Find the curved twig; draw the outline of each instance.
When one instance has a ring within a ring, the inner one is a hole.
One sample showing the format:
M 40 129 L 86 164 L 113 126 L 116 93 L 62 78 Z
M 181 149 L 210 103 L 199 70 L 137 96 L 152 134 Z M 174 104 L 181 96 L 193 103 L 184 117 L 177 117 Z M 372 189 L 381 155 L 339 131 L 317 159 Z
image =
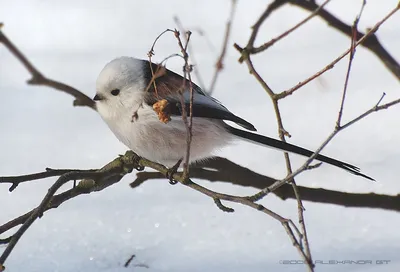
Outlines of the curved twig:
M 31 63 L 24 55 L 4 34 L 0 28 L 0 43 L 3 43 L 5 47 L 9 49 L 12 54 L 20 61 L 32 76 L 32 78 L 26 82 L 32 85 L 41 85 L 53 88 L 60 91 L 64 92 L 76 98 L 73 103 L 74 106 L 86 106 L 95 110 L 95 104 L 93 100 L 89 97 L 78 90 L 64 83 L 53 80 L 47 78 L 34 67 Z

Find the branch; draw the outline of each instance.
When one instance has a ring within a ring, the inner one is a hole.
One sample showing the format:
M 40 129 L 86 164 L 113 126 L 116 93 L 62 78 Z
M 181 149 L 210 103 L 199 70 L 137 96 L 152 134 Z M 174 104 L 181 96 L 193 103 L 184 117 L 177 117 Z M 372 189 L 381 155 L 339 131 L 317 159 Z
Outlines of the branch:
M 380 26 L 384 23 L 400 9 L 400 5 L 398 5 L 385 16 L 385 17 L 375 24 L 373 28 L 369 29 L 369 31 L 363 36 L 352 46 L 326 66 L 322 69 L 310 77 L 291 88 L 282 92 L 277 95 L 277 98 L 280 99 L 292 94 L 297 90 L 307 84 L 327 71 L 331 69 L 341 60 L 351 52 L 355 48 L 360 45 L 364 42 L 376 32 Z M 356 30 L 354 35 L 358 35 Z
M 191 34 L 190 30 L 186 32 L 186 41 L 184 47 L 180 38 L 180 33 L 176 29 L 174 33 L 177 39 L 184 61 L 183 71 L 184 75 L 180 95 L 180 99 L 182 111 L 182 119 L 185 125 L 186 129 L 186 152 L 183 166 L 184 170 L 182 175 L 185 179 L 189 177 L 189 164 L 191 144 L 192 140 L 193 108 L 193 98 L 194 100 L 193 91 L 193 86 L 191 76 L 192 67 L 189 63 L 189 55 L 187 51 L 187 48 L 190 41 Z M 186 90 L 187 92 L 186 86 L 189 81 L 190 102 L 189 100 L 189 119 L 187 116 L 186 107 L 183 94 Z
M 187 37 L 185 34 L 184 38 L 187 45 L 187 50 L 190 55 L 192 65 L 196 67 L 198 67 L 197 60 L 196 62 L 191 44 L 192 43 L 188 43 Z M 201 89 L 206 90 L 206 88 L 203 80 L 198 68 L 197 69 L 193 69 L 193 71 L 197 79 L 199 85 Z M 181 21 L 178 16 L 174 16 L 174 21 L 176 24 L 178 28 L 181 33 L 185 33 L 189 31 L 185 28 L 184 27 Z M 201 32 L 199 29 L 198 33 L 199 31 L 200 35 L 204 35 L 204 33 L 200 33 Z
M 88 170 L 73 171 L 63 174 L 49 190 L 38 207 L 23 215 L 0 226 L 0 234 L 5 232 L 18 225 L 23 224 L 14 235 L 1 241 L 9 243 L 0 257 L 0 265 L 4 264 L 14 247 L 25 232 L 37 218 L 42 216 L 45 211 L 58 206 L 64 202 L 78 195 L 102 190 L 107 187 L 119 181 L 125 175 L 134 169 L 141 170 L 145 167 L 149 167 L 157 171 L 165 176 L 169 173 L 169 169 L 164 166 L 140 157 L 130 150 L 123 156 L 121 156 L 98 170 Z M 172 178 L 180 183 L 205 195 L 210 197 L 218 205 L 216 206 L 224 211 L 232 211 L 234 210 L 224 205 L 221 201 L 233 202 L 242 204 L 267 214 L 281 223 L 288 234 L 292 242 L 302 256 L 304 254 L 299 241 L 301 234 L 291 220 L 284 218 L 263 206 L 255 203 L 248 198 L 215 192 L 197 184 L 183 175 L 178 173 L 173 173 Z M 76 187 L 58 195 L 54 195 L 61 186 L 70 180 L 80 179 L 85 178 L 87 179 L 80 182 Z M 18 180 L 18 176 L 13 179 Z
M 231 0 L 231 9 L 228 21 L 227 20 L 225 32 L 224 39 L 221 52 L 219 57 L 215 65 L 215 71 L 213 76 L 211 82 L 210 86 L 207 91 L 210 95 L 213 93 L 218 77 L 223 68 L 223 61 L 226 54 L 227 45 L 228 43 L 231 30 L 231 27 L 233 20 L 237 4 L 237 0 Z
M 91 108 L 95 110 L 95 104 L 93 100 L 78 90 L 66 84 L 46 78 L 43 74 L 38 71 L 23 54 L 4 34 L 0 28 L 0 43 L 3 43 L 6 48 L 19 60 L 32 76 L 32 78 L 26 82 L 31 85 L 41 85 L 53 88 L 66 93 L 76 98 L 73 103 L 74 106 L 86 106 Z
M 202 162 L 198 162 L 190 166 L 190 177 L 193 179 L 200 179 L 212 182 L 223 182 L 239 186 L 262 189 L 273 184 L 277 179 L 262 175 L 239 165 L 225 158 L 218 157 Z M 400 212 L 400 195 L 381 195 L 373 193 L 353 193 L 330 190 L 322 188 L 312 188 L 297 186 L 302 200 L 317 203 L 332 204 L 344 207 L 369 208 L 380 209 Z M 130 185 L 133 189 L 141 185 L 141 184 L 150 180 L 164 180 L 165 176 L 157 172 L 145 172 L 136 173 L 136 179 Z M 286 184 L 271 193 L 283 200 L 292 199 L 297 199 L 290 184 Z
M 368 49 L 376 55 L 398 80 L 400 80 L 400 65 L 394 58 L 383 46 L 378 39 L 374 32 L 362 41 L 361 45 Z M 318 14 L 319 17 L 328 23 L 328 25 L 332 27 L 342 33 L 351 38 L 353 34 L 352 30 L 352 26 L 346 24 L 342 21 L 326 10 L 322 9 Z M 300 0 L 287 0 L 293 5 L 299 7 L 312 12 L 321 7 L 314 1 Z M 365 34 L 357 30 L 356 33 L 356 40 L 359 40 L 367 34 Z M 400 7 L 400 1 L 397 6 L 398 10 Z
M 285 136 L 291 136 L 284 128 L 280 110 L 278 104 L 278 100 L 283 98 L 291 94 L 296 90 L 326 71 L 333 68 L 334 64 L 352 51 L 351 61 L 356 47 L 364 41 L 377 30 L 379 26 L 385 22 L 389 18 L 400 8 L 400 3 L 385 17 L 379 22 L 354 45 L 354 42 L 356 35 L 354 35 L 351 48 L 344 54 L 337 59 L 335 63 L 329 65 L 321 72 L 317 73 L 310 78 L 294 87 L 290 90 L 277 94 L 271 89 L 263 78 L 259 75 L 254 66 L 251 59 L 251 55 L 254 54 L 254 42 L 258 33 L 259 29 L 261 25 L 271 13 L 271 12 L 288 1 L 273 1 L 267 8 L 257 21 L 253 28 L 250 38 L 245 48 L 240 47 L 238 44 L 234 45 L 241 55 L 239 62 L 245 61 L 251 74 L 253 75 L 270 97 L 273 105 L 278 125 L 278 130 L 279 138 L 284 142 L 286 142 Z M 303 211 L 304 210 L 300 196 L 300 193 L 295 183 L 294 178 L 296 175 L 309 168 L 311 162 L 321 150 L 317 150 L 306 162 L 301 168 L 294 172 L 293 173 L 289 156 L 286 152 L 284 154 L 288 176 L 284 179 L 276 182 L 273 185 L 266 187 L 260 192 L 250 197 L 253 200 L 259 200 L 270 192 L 275 190 L 288 182 L 292 184 L 293 190 L 297 200 L 298 208 L 299 221 L 305 241 L 306 259 L 309 269 L 313 270 L 311 254 L 308 245 L 308 240 L 304 222 Z M 329 136 L 327 140 L 321 147 L 321 149 L 333 138 L 340 129 L 338 129 L 334 134 Z M 323 8 L 319 7 L 313 10 L 315 14 L 323 12 Z M 343 97 L 345 97 L 347 86 L 347 79 L 346 82 Z M 299 23 L 299 26 L 308 20 L 306 19 Z M 360 13 L 360 17 L 365 3 L 364 1 Z M 340 111 L 338 120 L 340 124 L 341 113 Z M 350 70 L 351 60 L 349 64 L 348 77 Z M 296 26 L 291 29 L 296 29 L 298 26 Z M 358 23 L 357 18 L 355 24 Z M 357 30 L 355 26 L 355 34 Z M 285 37 L 287 34 L 281 37 Z
M 254 47 L 250 49 L 251 54 L 256 54 L 266 50 L 280 40 L 287 36 L 294 31 L 303 25 L 318 14 L 322 8 L 328 4 L 331 0 L 327 0 L 316 9 L 307 17 L 294 26 L 288 30 L 284 32 L 275 38 L 271 39 L 270 41 L 258 47 Z
M 97 170 L 86 170 L 70 171 L 66 173 L 63 173 L 49 190 L 38 207 L 23 215 L 0 226 L 0 234 L 1 234 L 22 223 L 22 225 L 12 236 L 2 240 L 9 243 L 0 257 L 0 265 L 4 264 L 9 255 L 12 251 L 19 240 L 25 232 L 37 218 L 41 217 L 45 211 L 57 207 L 64 202 L 76 196 L 102 190 L 119 181 L 125 175 L 134 169 L 141 170 L 145 169 L 140 164 L 140 159 L 135 153 L 128 151 L 125 155 L 118 158 L 109 163 L 102 168 Z M 58 195 L 55 194 L 61 186 L 71 180 L 76 180 L 78 179 L 84 179 L 76 187 Z M 20 177 L 9 178 L 9 182 L 16 182 L 22 180 Z M 32 176 L 36 179 L 38 177 Z M 63 172 L 64 170 L 59 171 Z
M 369 110 L 365 112 L 357 117 L 353 119 L 344 125 L 339 127 L 336 125 L 335 129 L 321 145 L 313 154 L 313 155 L 309 157 L 303 165 L 294 172 L 285 178 L 281 180 L 276 182 L 270 186 L 265 188 L 260 192 L 250 197 L 251 199 L 258 200 L 264 197 L 275 190 L 282 186 L 296 176 L 305 170 L 326 145 L 341 131 L 353 124 L 363 119 L 371 113 L 381 111 L 379 110 L 387 109 L 391 107 L 400 103 L 400 99 L 397 99 L 385 104 L 380 106 L 376 105 Z M 362 175 L 364 174 L 359 174 Z
M 9 187 L 9 192 L 11 192 L 16 189 L 19 184 L 24 182 L 51 177 L 63 175 L 64 174 L 70 172 L 82 171 L 83 170 L 73 169 L 53 169 L 47 168 L 46 167 L 45 172 L 41 172 L 33 174 L 17 176 L 10 176 L 0 177 L 0 183 L 10 183 L 12 184 L 10 188 Z

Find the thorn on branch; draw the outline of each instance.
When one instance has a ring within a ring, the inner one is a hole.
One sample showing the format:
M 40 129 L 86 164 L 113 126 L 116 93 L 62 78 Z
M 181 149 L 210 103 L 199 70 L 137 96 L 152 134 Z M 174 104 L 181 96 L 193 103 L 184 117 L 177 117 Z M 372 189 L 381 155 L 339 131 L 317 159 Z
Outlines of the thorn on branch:
M 322 164 L 322 162 L 318 162 L 320 163 L 317 163 L 313 165 L 309 165 L 304 169 L 306 170 L 310 170 L 315 169 L 321 166 Z
M 11 192 L 15 190 L 19 184 L 19 182 L 15 182 L 10 186 L 9 191 L 10 192 Z
M 378 106 L 379 106 L 386 94 L 384 91 L 382 95 L 375 106 L 376 109 Z
M 224 67 L 224 66 L 221 60 L 218 60 L 215 65 L 216 69 L 219 71 L 223 69 Z
M 174 34 L 176 38 L 179 38 L 180 36 L 180 31 L 178 31 L 175 27 L 174 32 Z
M 217 207 L 224 212 L 226 212 L 230 213 L 234 212 L 234 209 L 226 206 L 222 204 L 221 200 L 218 198 L 214 198 L 214 201 Z
M 280 128 L 279 129 L 279 130 L 281 133 L 289 138 L 291 138 L 291 134 L 286 130 L 282 127 Z

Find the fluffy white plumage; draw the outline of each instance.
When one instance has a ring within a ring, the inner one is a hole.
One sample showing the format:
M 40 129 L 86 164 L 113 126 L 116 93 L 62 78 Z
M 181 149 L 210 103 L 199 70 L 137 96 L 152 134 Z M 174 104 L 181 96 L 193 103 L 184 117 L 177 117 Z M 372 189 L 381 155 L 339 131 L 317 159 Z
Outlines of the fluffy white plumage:
M 170 122 L 165 124 L 161 122 L 153 108 L 144 101 L 147 82 L 144 73 L 146 62 L 125 56 L 114 60 L 107 64 L 100 73 L 96 83 L 97 95 L 102 98 L 96 104 L 98 112 L 118 139 L 137 154 L 151 160 L 170 166 L 174 165 L 179 159 L 184 158 L 186 151 L 186 128 L 181 116 L 172 117 Z M 193 117 L 191 153 L 189 161 L 193 161 L 209 157 L 216 148 L 226 145 L 234 136 L 227 132 L 222 125 L 222 121 L 213 119 Z M 111 90 L 120 90 L 119 94 L 115 96 L 111 94 Z

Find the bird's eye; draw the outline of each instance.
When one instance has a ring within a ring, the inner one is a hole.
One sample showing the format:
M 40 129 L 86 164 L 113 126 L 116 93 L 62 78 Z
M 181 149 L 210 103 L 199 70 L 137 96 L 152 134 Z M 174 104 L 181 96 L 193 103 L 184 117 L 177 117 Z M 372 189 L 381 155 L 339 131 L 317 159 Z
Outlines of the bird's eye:
M 117 96 L 120 92 L 120 90 L 119 89 L 115 89 L 111 91 L 111 93 L 113 96 Z

